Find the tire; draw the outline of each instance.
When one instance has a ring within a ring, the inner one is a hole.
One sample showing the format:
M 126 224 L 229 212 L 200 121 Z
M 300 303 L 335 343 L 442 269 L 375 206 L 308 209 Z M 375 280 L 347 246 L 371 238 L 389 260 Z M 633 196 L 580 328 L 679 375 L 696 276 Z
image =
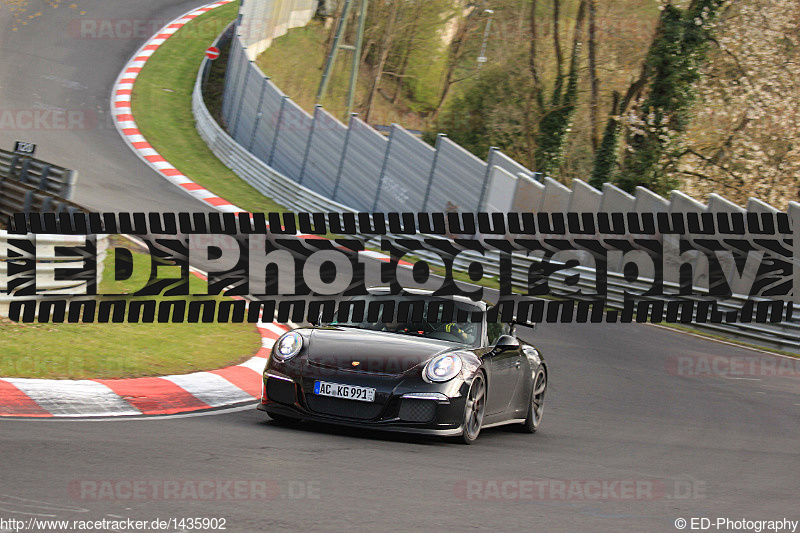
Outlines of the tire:
M 462 436 L 458 437 L 459 442 L 468 445 L 474 443 L 480 432 L 485 411 L 486 399 L 486 384 L 482 374 L 478 373 L 473 380 L 466 398 Z
M 539 427 L 543 415 L 544 401 L 547 384 L 547 375 L 545 370 L 539 370 L 535 376 L 531 394 L 531 398 L 526 419 L 522 424 L 523 430 L 527 433 L 535 433 Z

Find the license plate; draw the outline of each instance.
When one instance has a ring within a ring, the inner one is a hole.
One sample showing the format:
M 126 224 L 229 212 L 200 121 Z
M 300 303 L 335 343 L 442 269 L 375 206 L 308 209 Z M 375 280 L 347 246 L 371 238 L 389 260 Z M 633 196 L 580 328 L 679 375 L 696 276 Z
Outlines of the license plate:
M 371 388 L 318 381 L 315 381 L 314 394 L 340 398 L 370 402 L 374 402 L 376 388 Z

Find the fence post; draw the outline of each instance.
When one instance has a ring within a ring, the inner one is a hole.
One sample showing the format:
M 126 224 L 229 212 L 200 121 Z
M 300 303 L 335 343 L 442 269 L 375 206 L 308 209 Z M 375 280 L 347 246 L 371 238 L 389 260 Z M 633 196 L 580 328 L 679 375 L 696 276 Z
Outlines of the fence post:
M 243 85 L 241 89 L 242 94 L 239 103 L 235 121 L 231 135 L 233 139 L 238 141 L 236 137 L 236 133 L 238 129 L 239 121 L 244 101 L 246 97 L 246 92 L 247 84 L 249 77 L 250 73 L 253 69 L 252 65 L 254 61 L 250 60 L 247 65 L 247 70 L 245 74 Z
M 236 99 L 239 95 L 238 90 L 238 80 L 242 64 L 241 57 L 246 47 L 242 46 L 238 34 L 234 36 L 231 46 L 228 65 L 226 68 L 226 81 L 223 94 L 223 116 L 227 126 L 229 126 L 230 120 L 229 114 L 233 113 L 233 109 Z M 227 106 L 225 105 L 226 99 L 224 94 L 228 94 L 228 73 L 232 73 L 231 80 L 235 83 L 230 89 L 230 100 Z M 233 75 L 232 63 L 236 61 L 236 73 Z M 237 42 L 241 46 L 234 47 Z M 238 54 L 234 53 L 238 50 Z M 227 129 L 230 133 L 230 128 Z M 225 109 L 227 107 L 227 114 Z
M 256 133 L 262 114 L 261 107 L 262 109 L 263 100 L 267 82 L 270 78 L 267 76 L 265 76 L 262 81 L 262 87 L 260 93 L 256 117 L 254 121 L 254 125 L 252 130 L 251 135 L 250 141 L 248 147 L 248 152 L 252 153 L 252 149 L 255 139 Z
M 297 182 L 298 184 L 302 184 L 305 170 L 311 146 L 316 125 L 318 118 L 318 113 L 322 108 L 321 104 L 315 104 L 315 108 L 309 134 L 306 145 L 304 153 L 303 161 L 299 178 Z
M 284 95 L 282 99 L 275 130 L 272 145 L 270 152 L 268 163 L 271 167 L 273 162 L 274 156 L 279 135 L 286 101 L 290 97 Z
M 395 130 L 397 128 L 393 124 L 390 130 L 389 137 L 385 153 L 379 178 L 376 192 L 372 208 L 372 212 L 376 211 L 380 195 L 383 182 L 385 178 L 385 174 L 387 166 Z
M 487 167 L 477 207 L 477 211 L 479 212 L 483 210 L 487 191 L 491 174 L 492 166 L 494 155 L 498 148 L 494 146 L 490 146 L 487 161 Z
M 334 187 L 332 194 L 332 200 L 336 200 L 337 195 L 340 183 L 344 163 L 349 142 L 350 134 L 352 130 L 354 122 L 353 122 L 352 118 L 357 116 L 357 113 L 351 113 L 351 119 L 348 123 L 348 129 L 345 138 L 344 145 L 342 151 L 342 156 L 340 160 Z
M 69 201 L 72 201 L 76 182 L 77 182 L 78 172 L 77 170 L 66 170 L 64 173 L 64 180 L 62 192 L 63 198 Z
M 446 134 L 442 133 L 438 133 L 437 136 L 435 147 L 436 148 L 430 174 L 428 183 L 426 189 L 425 195 L 423 200 L 422 211 L 425 212 L 429 198 L 432 186 L 435 171 L 439 154 L 440 144 L 442 138 L 446 137 Z
M 203 73 L 201 87 L 204 93 L 205 93 L 209 76 L 211 63 L 208 58 L 204 58 L 202 62 L 201 67 Z

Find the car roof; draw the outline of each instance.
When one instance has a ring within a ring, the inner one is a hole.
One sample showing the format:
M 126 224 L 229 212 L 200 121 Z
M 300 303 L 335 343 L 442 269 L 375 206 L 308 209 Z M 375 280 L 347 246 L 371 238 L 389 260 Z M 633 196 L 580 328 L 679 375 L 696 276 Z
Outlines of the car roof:
M 441 296 L 437 295 L 436 297 L 445 299 L 450 298 L 457 302 L 465 303 L 476 306 L 483 310 L 487 309 L 487 303 L 484 301 L 476 301 L 464 296 L 459 295 Z M 403 291 L 409 294 L 424 296 L 434 296 L 434 291 L 428 289 L 418 288 L 403 288 Z M 391 295 L 391 288 L 387 286 L 373 286 L 366 289 L 370 294 L 379 295 Z

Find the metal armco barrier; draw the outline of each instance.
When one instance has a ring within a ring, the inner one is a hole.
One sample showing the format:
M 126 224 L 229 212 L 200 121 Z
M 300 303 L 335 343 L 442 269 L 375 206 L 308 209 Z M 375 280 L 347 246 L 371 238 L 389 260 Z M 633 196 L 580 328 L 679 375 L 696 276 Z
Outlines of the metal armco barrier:
M 37 159 L 21 156 L 9 151 L 0 149 L 0 180 L 9 180 L 29 185 L 45 193 L 68 201 L 72 199 L 74 188 L 77 178 L 77 171 L 53 165 Z
M 73 213 L 84 209 L 70 201 L 77 177 L 77 172 L 31 158 L 23 158 L 5 150 L 0 150 L 0 217 L 4 223 L 6 218 L 15 213 L 45 212 L 56 213 Z M 15 249 L 15 253 L 21 253 L 15 247 L 11 247 L 8 240 L 27 241 L 36 248 L 36 272 L 37 298 L 41 299 L 72 294 L 76 295 L 85 294 L 87 284 L 82 281 L 56 280 L 54 274 L 56 269 L 82 268 L 83 260 L 69 257 L 57 256 L 53 248 L 60 246 L 82 246 L 88 236 L 52 235 L 10 235 L 0 228 L 0 316 L 7 316 L 9 302 L 14 296 L 8 293 L 8 265 L 10 248 Z M 98 282 L 102 275 L 102 268 L 108 244 L 108 235 L 97 236 Z

